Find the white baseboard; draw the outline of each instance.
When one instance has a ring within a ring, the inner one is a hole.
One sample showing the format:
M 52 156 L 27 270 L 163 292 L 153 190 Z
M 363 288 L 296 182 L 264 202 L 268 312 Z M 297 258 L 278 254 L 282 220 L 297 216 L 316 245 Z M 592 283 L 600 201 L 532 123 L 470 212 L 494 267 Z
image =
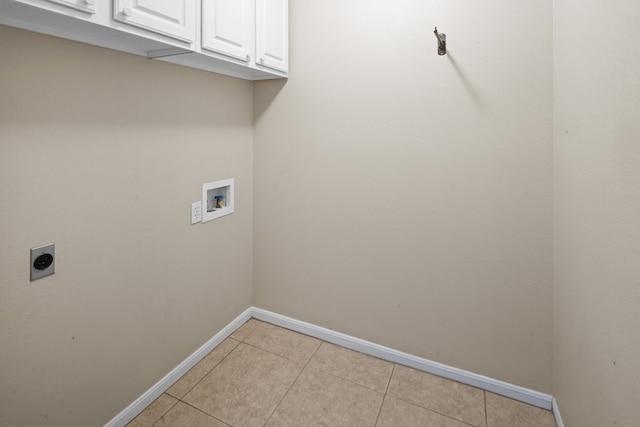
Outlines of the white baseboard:
M 559 408 L 557 402 L 555 398 L 553 398 L 552 405 L 552 409 L 554 416 L 556 424 L 556 427 L 564 427 L 564 425 Z
M 314 325 L 254 307 L 251 315 L 257 319 L 283 327 L 338 345 L 385 360 L 407 366 L 482 389 L 548 410 L 552 410 L 552 396 L 532 390 L 470 372 L 418 357 Z
M 252 307 L 246 310 L 208 341 L 137 399 L 104 426 L 107 427 L 123 427 L 132 420 L 149 405 L 159 397 L 179 379 L 225 339 L 252 317 Z
M 105 427 L 123 427 L 155 400 L 219 344 L 252 317 L 279 326 L 372 356 L 466 384 L 548 410 L 553 410 L 557 427 L 564 427 L 556 401 L 549 395 L 470 372 L 418 357 L 357 338 L 308 323 L 254 307 L 250 307 L 230 323 L 125 409 L 105 425 Z

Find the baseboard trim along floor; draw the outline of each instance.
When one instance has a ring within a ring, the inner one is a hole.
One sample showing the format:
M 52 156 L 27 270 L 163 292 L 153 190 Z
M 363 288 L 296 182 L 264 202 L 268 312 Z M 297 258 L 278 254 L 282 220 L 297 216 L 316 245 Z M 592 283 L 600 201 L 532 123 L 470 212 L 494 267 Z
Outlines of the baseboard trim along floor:
M 252 317 L 279 326 L 289 329 L 353 350 L 388 361 L 453 380 L 514 399 L 532 405 L 549 410 L 552 410 L 552 396 L 494 379 L 418 357 L 334 331 L 257 308 L 252 308 Z
M 564 427 L 564 425 L 560 412 L 557 402 L 555 398 L 553 398 L 552 405 L 552 411 L 555 419 L 556 425 L 556 427 Z
M 548 410 L 553 410 L 558 427 L 563 427 L 559 410 L 553 396 L 456 368 L 405 353 L 341 333 L 255 307 L 250 307 L 241 314 L 125 409 L 105 425 L 105 427 L 123 427 L 170 387 L 214 348 L 252 317 L 279 326 L 334 344 L 385 360 L 453 380 Z

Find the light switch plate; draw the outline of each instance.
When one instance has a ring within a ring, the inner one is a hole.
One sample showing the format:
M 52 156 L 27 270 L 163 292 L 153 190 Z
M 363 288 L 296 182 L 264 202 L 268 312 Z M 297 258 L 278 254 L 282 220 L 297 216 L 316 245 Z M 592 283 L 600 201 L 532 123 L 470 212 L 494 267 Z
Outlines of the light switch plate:
M 32 281 L 55 273 L 55 245 L 54 243 L 42 246 L 31 249 L 30 262 L 30 280 Z
M 203 202 L 199 201 L 197 202 L 193 202 L 191 206 L 191 223 L 192 225 L 198 223 L 202 221 L 202 203 Z

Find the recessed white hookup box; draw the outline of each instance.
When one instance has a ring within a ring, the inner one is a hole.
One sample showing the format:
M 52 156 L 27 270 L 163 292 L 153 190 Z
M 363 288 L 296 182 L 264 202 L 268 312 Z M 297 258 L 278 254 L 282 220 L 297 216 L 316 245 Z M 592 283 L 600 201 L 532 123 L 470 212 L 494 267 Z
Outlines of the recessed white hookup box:
M 233 213 L 234 211 L 234 178 L 222 180 L 203 184 L 202 191 L 202 208 L 203 206 L 202 219 L 202 223 Z

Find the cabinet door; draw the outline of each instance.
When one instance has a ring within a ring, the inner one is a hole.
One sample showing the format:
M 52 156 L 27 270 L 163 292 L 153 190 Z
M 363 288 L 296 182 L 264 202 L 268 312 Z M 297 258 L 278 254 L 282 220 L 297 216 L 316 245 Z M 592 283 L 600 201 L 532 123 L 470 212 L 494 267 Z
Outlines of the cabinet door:
M 195 34 L 195 0 L 114 0 L 114 19 L 141 28 L 188 43 L 193 43 Z
M 288 0 L 256 0 L 256 64 L 284 72 L 288 72 Z
M 202 0 L 202 48 L 208 50 L 226 55 L 249 63 L 255 47 L 254 41 L 255 13 L 254 0 Z
M 58 4 L 69 7 L 74 9 L 93 14 L 97 11 L 95 7 L 96 0 L 47 0 L 48 2 Z

